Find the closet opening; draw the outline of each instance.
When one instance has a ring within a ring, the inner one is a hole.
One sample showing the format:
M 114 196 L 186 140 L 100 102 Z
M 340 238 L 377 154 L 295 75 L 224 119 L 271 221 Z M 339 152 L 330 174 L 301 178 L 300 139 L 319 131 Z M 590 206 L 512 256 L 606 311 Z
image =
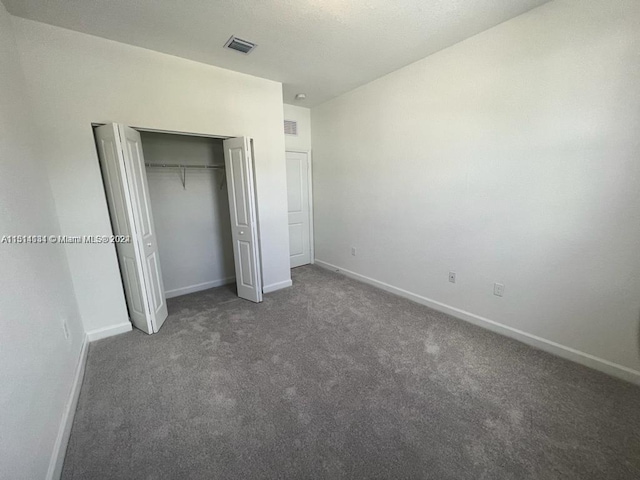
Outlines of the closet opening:
M 223 139 L 163 133 L 140 132 L 151 204 L 158 243 L 160 262 L 166 299 L 236 282 L 228 198 L 224 164 Z
M 148 333 L 157 333 L 168 314 L 165 299 L 234 283 L 239 297 L 255 302 L 262 302 L 261 268 L 259 250 L 259 235 L 253 166 L 253 140 L 247 137 L 223 138 L 167 132 L 138 130 L 121 124 L 108 124 L 93 127 L 114 236 L 125 240 L 115 244 L 130 321 L 138 328 Z

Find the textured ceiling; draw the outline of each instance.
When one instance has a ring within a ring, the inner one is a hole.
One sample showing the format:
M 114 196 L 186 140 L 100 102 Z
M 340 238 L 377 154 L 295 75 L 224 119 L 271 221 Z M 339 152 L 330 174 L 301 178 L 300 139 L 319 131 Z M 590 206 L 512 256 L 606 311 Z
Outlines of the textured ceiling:
M 318 104 L 543 4 L 546 0 L 210 0 L 2 0 L 9 12 L 15 15 L 90 34 L 282 82 L 285 102 L 309 107 Z M 232 34 L 259 44 L 251 54 L 245 55 L 221 48 Z M 307 93 L 306 101 L 294 102 L 294 95 L 299 92 Z

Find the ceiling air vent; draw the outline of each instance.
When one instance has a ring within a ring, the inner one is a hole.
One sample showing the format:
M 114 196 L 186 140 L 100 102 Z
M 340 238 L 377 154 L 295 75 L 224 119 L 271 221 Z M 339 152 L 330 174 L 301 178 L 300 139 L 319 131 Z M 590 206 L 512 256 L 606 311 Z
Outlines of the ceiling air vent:
M 225 44 L 224 46 L 230 49 L 246 54 L 250 53 L 256 46 L 254 43 L 244 40 L 238 38 L 232 35 L 229 40 Z
M 297 122 L 292 120 L 284 120 L 284 133 L 287 135 L 297 135 Z

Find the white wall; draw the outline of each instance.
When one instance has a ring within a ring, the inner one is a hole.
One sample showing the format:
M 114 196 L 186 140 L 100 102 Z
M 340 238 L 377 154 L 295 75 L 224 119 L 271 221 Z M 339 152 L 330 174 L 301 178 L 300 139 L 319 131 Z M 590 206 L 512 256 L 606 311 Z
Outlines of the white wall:
M 14 244 L 0 243 L 0 445 L 0 479 L 41 479 L 46 475 L 78 362 L 84 335 L 75 300 L 64 250 L 61 246 L 52 244 Z M 9 15 L 0 2 L 0 235 L 58 235 L 59 229 L 43 157 L 47 151 L 41 148 L 24 86 L 24 80 Z M 62 326 L 63 318 L 69 323 L 70 339 L 65 338 Z
M 186 188 L 183 188 L 180 169 L 146 167 L 147 176 L 165 291 L 168 297 L 185 294 L 235 281 L 235 274 L 227 187 L 219 187 L 225 175 L 224 170 L 186 169 Z M 224 153 L 221 139 L 167 134 L 142 132 L 141 136 L 146 163 L 156 164 L 224 165 Z
M 625 371 L 639 381 L 640 265 L 640 29 L 640 2 L 614 0 L 554 1 L 312 109 L 316 256 L 320 260 L 472 314 L 594 356 L 633 370 Z M 504 298 L 493 296 L 493 282 L 505 283 Z M 448 271 L 457 271 L 457 284 L 448 283 Z M 357 246 L 357 256 L 350 256 L 350 246 Z
M 111 230 L 91 128 L 91 122 L 118 122 L 133 126 L 175 131 L 233 136 L 247 135 L 255 138 L 257 192 L 261 225 L 264 285 L 290 283 L 289 269 L 282 99 L 282 84 L 23 19 L 13 18 L 17 38 L 29 90 L 42 126 L 42 138 L 46 146 L 52 188 L 59 214 L 62 232 L 70 235 L 109 234 Z M 84 245 L 68 249 L 68 257 L 80 310 L 87 331 L 113 327 L 128 321 L 114 246 Z
M 299 151 L 307 151 L 311 149 L 311 111 L 307 108 L 294 105 L 284 104 L 284 118 L 287 120 L 292 120 L 297 122 L 298 132 L 298 136 L 289 135 L 285 135 L 285 142 L 286 150 Z

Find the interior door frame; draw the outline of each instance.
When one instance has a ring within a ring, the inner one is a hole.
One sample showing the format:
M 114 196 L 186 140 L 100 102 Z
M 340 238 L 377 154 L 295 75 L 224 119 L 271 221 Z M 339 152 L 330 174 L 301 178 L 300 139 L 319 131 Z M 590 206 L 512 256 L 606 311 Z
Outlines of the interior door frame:
M 259 206 L 255 174 L 256 176 L 255 161 L 255 157 L 253 149 L 253 139 L 251 136 L 251 151 L 252 161 L 250 166 L 253 171 L 254 185 L 254 194 L 256 209 L 256 226 L 258 245 L 258 262 L 260 271 L 261 289 L 264 289 L 263 274 L 262 249 L 261 234 L 261 227 L 259 215 Z M 189 132 L 174 130 L 157 129 L 148 127 L 140 127 L 123 123 L 121 123 L 139 132 L 144 132 L 159 133 L 197 137 L 203 137 L 224 140 L 238 137 L 236 136 L 217 135 L 208 133 L 196 132 Z M 119 123 L 117 122 L 91 122 L 91 132 L 93 138 L 95 139 L 94 129 L 109 123 Z M 106 201 L 106 191 L 105 194 L 105 204 L 107 208 L 107 213 L 110 221 L 108 226 L 113 230 L 111 223 L 111 212 Z M 314 263 L 313 252 L 313 239 L 312 236 L 310 240 L 311 250 L 311 263 Z M 310 151 L 298 151 L 298 153 L 306 153 L 308 161 L 310 163 Z M 100 176 L 104 188 L 104 177 L 100 168 Z M 96 159 L 99 165 L 98 153 L 96 148 Z M 121 279 L 121 288 L 124 293 L 124 285 Z M 310 205 L 310 220 L 312 219 L 311 204 Z M 129 306 L 126 303 L 126 295 L 125 302 L 128 311 Z M 311 182 L 309 185 L 311 192 Z M 127 321 L 131 322 L 130 317 Z M 287 150 L 292 152 L 295 150 Z M 119 266 L 119 259 L 117 259 L 118 263 Z
M 305 154 L 307 158 L 307 171 L 308 193 L 309 217 L 310 264 L 315 264 L 314 232 L 313 202 L 313 190 L 312 157 L 312 149 L 305 150 L 303 149 L 293 149 L 289 148 L 285 150 L 285 157 L 287 153 L 296 153 Z
M 207 133 L 197 132 L 189 132 L 173 130 L 158 129 L 147 127 L 142 127 L 125 124 L 122 124 L 140 132 L 157 133 L 180 135 L 184 136 L 199 137 L 211 138 L 225 140 L 230 138 L 234 138 L 234 136 L 216 135 Z M 117 122 L 91 122 L 92 129 L 96 127 L 102 126 L 108 123 L 119 123 Z

